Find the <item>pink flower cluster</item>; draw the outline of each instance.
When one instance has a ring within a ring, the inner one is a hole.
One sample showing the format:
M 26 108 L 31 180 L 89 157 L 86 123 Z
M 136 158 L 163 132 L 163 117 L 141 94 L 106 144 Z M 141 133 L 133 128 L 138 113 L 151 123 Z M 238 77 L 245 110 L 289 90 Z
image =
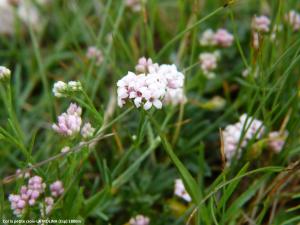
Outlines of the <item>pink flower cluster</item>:
M 81 115 L 82 113 L 82 109 L 74 103 L 71 103 L 67 110 L 67 112 L 62 113 L 59 117 L 58 115 L 58 120 L 57 124 L 53 124 L 52 126 L 53 130 L 60 134 L 64 136 L 68 136 L 72 137 L 79 133 L 81 131 L 81 134 L 83 138 L 89 138 L 93 136 L 95 130 L 91 125 L 90 123 L 85 123 L 81 130 L 82 121 Z
M 298 31 L 300 28 L 300 14 L 293 10 L 289 11 L 285 16 L 285 20 L 289 23 L 287 24 L 291 25 L 294 31 Z
M 214 78 L 215 76 L 215 75 L 212 71 L 216 69 L 217 67 L 217 62 L 220 57 L 220 53 L 217 51 L 216 51 L 212 53 L 206 52 L 202 53 L 199 55 L 200 65 L 201 68 L 205 76 L 206 74 L 207 78 Z
M 132 225 L 148 225 L 150 223 L 150 219 L 147 217 L 143 215 L 138 215 L 135 217 L 130 219 L 129 224 Z
M 217 45 L 223 47 L 230 47 L 232 44 L 234 40 L 234 36 L 225 29 L 221 28 L 215 32 L 211 29 L 207 29 L 202 35 L 200 39 L 200 44 L 203 46 L 213 46 Z
M 50 185 L 50 188 L 51 194 L 53 197 L 57 197 L 63 194 L 64 190 L 63 183 L 60 181 L 58 180 L 56 181 Z
M 143 67 L 143 72 L 148 72 L 146 73 L 136 74 L 132 72 L 127 72 L 129 73 L 117 82 L 118 105 L 121 107 L 127 102 L 125 101 L 131 100 L 135 105 L 138 108 L 142 106 L 145 110 L 149 110 L 153 106 L 158 109 L 161 109 L 164 103 L 172 102 L 171 98 L 173 97 L 176 98 L 173 102 L 177 102 L 186 101 L 183 93 L 184 77 L 182 73 L 178 71 L 176 65 L 170 65 L 162 64 L 164 65 L 153 64 L 151 59 L 146 60 L 142 58 L 137 66 L 137 68 L 141 70 Z M 177 92 L 175 95 L 173 91 Z
M 268 136 L 269 138 L 268 147 L 276 153 L 280 153 L 282 150 L 285 144 L 285 141 L 288 135 L 288 132 L 283 132 L 283 133 L 276 131 L 272 131 L 274 132 L 270 132 Z
M 247 146 L 249 140 L 254 139 L 252 138 L 259 139 L 263 134 L 265 129 L 264 128 L 262 121 L 256 119 L 251 117 L 249 117 L 245 114 L 243 114 L 240 118 L 239 122 L 236 123 L 232 125 L 228 125 L 222 133 L 223 137 L 223 141 L 224 153 L 227 160 L 227 164 L 229 165 L 230 164 L 232 159 L 236 156 L 237 158 L 240 156 L 241 152 L 241 148 L 243 148 Z
M 252 31 L 252 44 L 254 48 L 254 49 L 258 49 L 260 45 L 260 43 L 261 35 L 270 31 L 270 27 L 269 29 L 271 23 L 269 18 L 265 16 L 254 16 L 252 20 L 252 25 L 251 23 Z
M 252 20 L 252 29 L 257 32 L 261 32 L 264 33 L 269 32 L 270 28 L 269 27 L 271 23 L 269 18 L 265 16 L 254 16 Z
M 104 59 L 104 58 L 103 54 L 101 50 L 94 46 L 90 46 L 90 48 L 89 46 L 86 54 L 86 57 L 91 60 L 95 60 L 95 64 L 97 65 L 101 65 Z
M 14 214 L 17 216 L 19 216 L 24 213 L 24 209 L 26 206 L 26 201 L 22 199 L 20 195 L 16 195 L 12 194 L 9 196 L 9 200 L 11 203 L 11 209 L 12 209 Z
M 35 177 L 30 178 L 28 182 L 28 186 L 22 186 L 20 190 L 20 194 L 14 195 L 15 194 L 11 194 L 9 197 L 9 201 L 11 202 L 11 208 L 16 216 L 21 215 L 24 211 L 26 206 L 28 205 L 33 206 L 40 195 L 44 192 L 46 185 L 43 181 L 41 177 L 37 176 L 33 176 Z
M 11 208 L 16 216 L 21 216 L 24 212 L 27 206 L 34 206 L 38 200 L 39 197 L 44 193 L 46 188 L 46 184 L 44 183 L 42 178 L 39 176 L 33 176 L 35 177 L 31 177 L 28 181 L 28 185 L 26 187 L 25 185 L 21 187 L 20 192 L 19 194 L 10 194 L 8 198 L 11 204 Z M 64 189 L 61 181 L 56 181 L 50 186 L 51 192 L 54 197 L 58 197 L 60 195 L 64 192 Z M 46 197 L 45 200 L 46 206 L 46 210 L 47 214 L 51 211 L 54 200 L 50 197 Z
M 71 103 L 66 113 L 64 113 L 59 116 L 58 117 L 58 122 L 57 124 L 53 124 L 52 127 L 56 132 L 65 136 L 73 136 L 79 132 L 82 123 L 81 116 L 82 111 L 81 107 L 80 107 L 73 103 Z
M 214 36 L 214 38 L 217 44 L 218 45 L 222 47 L 230 47 L 232 44 L 234 40 L 234 39 L 233 35 L 229 33 L 226 29 L 218 29 Z

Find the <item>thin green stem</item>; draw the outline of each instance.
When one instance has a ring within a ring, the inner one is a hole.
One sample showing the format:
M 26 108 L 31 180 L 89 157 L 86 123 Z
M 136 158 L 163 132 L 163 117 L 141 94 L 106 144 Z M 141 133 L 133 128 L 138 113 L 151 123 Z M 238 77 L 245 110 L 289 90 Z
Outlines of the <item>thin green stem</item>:
M 156 129 L 158 134 L 160 137 L 165 150 L 168 155 L 176 167 L 179 172 L 182 179 L 187 189 L 193 200 L 198 205 L 201 200 L 202 195 L 199 187 L 196 181 L 184 165 L 179 159 L 174 152 L 170 144 L 165 136 L 161 130 L 159 125 L 149 112 L 146 112 L 148 117 Z
M 249 66 L 247 61 L 243 50 L 240 44 L 239 37 L 238 39 L 237 29 L 234 17 L 233 11 L 230 8 L 229 12 L 230 16 L 233 26 L 234 35 L 235 41 L 241 56 L 244 64 L 247 69 Z
M 224 9 L 224 7 L 223 6 L 218 8 L 211 13 L 199 20 L 184 30 L 182 31 L 173 38 L 167 43 L 165 45 L 158 53 L 156 57 L 156 59 L 161 57 L 166 50 L 174 44 L 174 43 L 188 32 L 198 26 L 202 23 L 204 22 L 218 13 Z

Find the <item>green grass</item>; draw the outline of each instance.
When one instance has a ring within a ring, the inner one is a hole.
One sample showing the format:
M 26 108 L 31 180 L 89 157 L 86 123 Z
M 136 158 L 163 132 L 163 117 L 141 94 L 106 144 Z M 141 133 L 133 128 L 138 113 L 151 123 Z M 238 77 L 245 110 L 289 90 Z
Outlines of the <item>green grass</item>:
M 30 169 L 32 174 L 40 175 L 48 184 L 60 178 L 65 186 L 65 193 L 56 201 L 50 219 L 81 219 L 84 224 L 105 224 L 124 225 L 134 216 L 141 213 L 149 217 L 152 225 L 211 224 L 296 224 L 300 223 L 299 190 L 299 150 L 300 106 L 299 102 L 300 48 L 300 32 L 294 32 L 284 21 L 284 14 L 292 9 L 300 11 L 300 6 L 297 0 L 238 0 L 229 2 L 214 0 L 148 0 L 140 12 L 134 12 L 124 5 L 122 0 L 69 1 L 57 0 L 39 8 L 43 25 L 40 31 L 16 23 L 16 33 L 12 35 L 0 35 L 0 64 L 12 69 L 11 84 L 0 83 L 0 158 L 1 192 L 0 211 L 1 219 L 14 219 L 8 198 L 9 193 L 16 193 L 26 181 L 12 176 L 17 169 Z M 186 104 L 178 106 L 168 106 L 147 112 L 128 106 L 120 109 L 116 104 L 116 82 L 129 71 L 133 71 L 138 58 L 146 55 L 159 63 L 176 64 L 185 74 L 185 90 L 188 100 Z M 281 129 L 283 123 L 289 134 L 284 148 L 278 155 L 252 141 L 244 150 L 240 158 L 235 160 L 230 167 L 225 167 L 221 156 L 220 129 L 236 122 L 244 112 L 263 121 L 267 132 Z M 53 132 L 51 126 L 56 120 L 56 116 L 65 111 L 70 102 L 77 102 L 83 109 L 84 118 L 88 119 L 97 130 L 95 138 L 98 142 L 93 149 L 79 145 L 80 139 L 65 139 Z M 217 29 L 223 26 L 234 35 L 235 41 L 231 47 L 220 50 L 222 56 L 217 69 L 215 79 L 207 79 L 201 71 L 198 57 L 201 52 L 212 51 L 213 48 L 199 46 L 199 35 L 207 28 Z M 278 33 L 275 44 L 266 37 L 260 50 L 254 50 L 251 44 L 250 24 L 252 15 L 268 14 L 274 26 L 274 21 L 283 23 L 283 30 Z M 59 80 L 63 81 L 78 80 L 83 84 L 83 91 L 68 98 L 55 98 L 52 93 L 52 85 Z M 192 199 L 190 204 L 173 195 L 174 181 L 181 177 Z M 88 46 L 97 46 L 104 53 L 104 62 L 99 66 L 85 57 Z M 39 209 L 35 207 L 24 215 L 24 219 L 41 219 Z M 216 95 L 227 103 L 219 108 L 210 103 Z M 246 78 L 241 75 L 246 66 L 253 68 L 253 72 Z M 67 145 L 72 146 L 70 154 L 61 154 L 60 150 Z M 255 78 L 255 67 L 259 72 Z M 107 40 L 112 34 L 112 41 Z

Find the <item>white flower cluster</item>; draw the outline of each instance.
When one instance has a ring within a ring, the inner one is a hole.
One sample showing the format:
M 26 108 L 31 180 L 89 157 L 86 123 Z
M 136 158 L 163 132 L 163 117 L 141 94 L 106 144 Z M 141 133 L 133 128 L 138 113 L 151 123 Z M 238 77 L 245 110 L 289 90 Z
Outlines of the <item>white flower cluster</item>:
M 215 77 L 215 75 L 213 71 L 214 70 L 217 68 L 217 63 L 220 57 L 220 55 L 219 51 L 216 51 L 212 53 L 206 52 L 199 54 L 200 66 L 204 74 L 207 78 L 211 79 Z
M 222 133 L 223 137 L 223 141 L 224 153 L 227 160 L 227 164 L 230 165 L 231 161 L 234 157 L 239 157 L 241 153 L 241 149 L 245 147 L 248 143 L 248 141 L 254 138 L 257 139 L 261 138 L 265 130 L 262 121 L 256 119 L 251 117 L 248 117 L 247 114 L 243 114 L 240 118 L 239 122 L 236 123 L 232 125 L 228 125 Z
M 95 127 L 94 129 L 89 122 L 88 122 L 84 124 L 81 130 L 81 134 L 83 138 L 87 139 L 92 137 L 95 131 Z
M 74 103 L 71 103 L 67 111 L 58 116 L 58 120 L 57 124 L 53 124 L 52 126 L 53 130 L 62 135 L 72 137 L 76 135 L 77 135 L 80 131 L 82 136 L 85 140 L 93 136 L 95 130 L 91 125 L 90 123 L 85 123 L 81 129 L 82 121 L 81 115 L 82 113 L 82 109 Z M 64 149 L 64 152 L 66 152 L 66 149 Z
M 138 215 L 134 217 L 129 220 L 129 224 L 132 225 L 148 225 L 150 223 L 150 219 L 147 217 L 143 215 Z
M 285 20 L 289 23 L 287 24 L 291 25 L 294 31 L 298 31 L 300 28 L 300 14 L 293 10 L 289 11 L 285 16 Z
M 65 97 L 73 93 L 74 92 L 80 91 L 82 90 L 82 86 L 80 82 L 78 81 L 70 81 L 67 83 L 66 83 L 62 81 L 57 81 L 59 82 L 55 82 L 53 87 L 52 91 L 55 97 L 62 98 L 60 97 Z
M 128 100 L 132 100 L 136 107 L 138 108 L 142 106 L 145 110 L 149 110 L 153 106 L 158 109 L 162 108 L 163 104 L 184 102 L 186 98 L 185 98 L 183 89 L 184 81 L 184 75 L 178 71 L 176 65 L 169 65 L 165 64 L 161 65 L 155 64 L 148 60 L 147 65 L 143 67 L 148 72 L 146 73 L 136 74 L 132 72 L 127 72 L 129 73 L 117 82 L 118 104 L 121 108 Z M 137 68 L 141 69 L 142 65 L 138 65 Z
M 188 202 L 190 202 L 192 200 L 190 196 L 186 190 L 183 182 L 181 179 L 177 179 L 175 180 L 174 193 L 175 195 L 183 199 Z
M 212 29 L 208 29 L 204 31 L 200 39 L 200 44 L 203 46 L 213 46 L 217 45 L 223 47 L 230 47 L 232 44 L 234 40 L 234 38 L 232 34 L 230 33 L 225 29 L 221 28 L 222 29 L 218 29 L 215 33 Z
M 11 73 L 11 71 L 7 68 L 3 66 L 0 66 L 0 81 L 5 80 L 6 80 L 10 79 Z

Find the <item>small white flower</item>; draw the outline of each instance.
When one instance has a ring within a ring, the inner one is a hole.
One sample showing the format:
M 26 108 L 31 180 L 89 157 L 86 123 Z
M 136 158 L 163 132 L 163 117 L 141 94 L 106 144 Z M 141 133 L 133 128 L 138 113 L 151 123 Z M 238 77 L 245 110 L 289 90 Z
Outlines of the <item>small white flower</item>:
M 11 75 L 11 71 L 7 68 L 3 66 L 0 66 L 0 81 L 5 80 L 6 80 L 10 79 Z
M 90 123 L 85 123 L 82 128 L 81 130 L 81 134 L 83 138 L 88 139 L 86 138 L 91 138 L 93 135 L 95 131 L 95 128 L 92 127 Z
M 70 151 L 70 147 L 68 146 L 66 146 L 61 149 L 61 153 L 66 153 Z
M 56 83 L 55 81 L 52 91 L 55 97 L 62 98 L 60 97 L 65 97 L 73 93 L 74 92 L 80 91 L 82 90 L 82 86 L 80 82 L 78 81 L 70 81 L 67 83 L 66 83 L 62 81 L 57 81 Z
M 183 182 L 181 179 L 177 179 L 175 180 L 174 193 L 175 195 L 183 199 L 188 202 L 190 202 L 192 200 L 190 196 L 186 190 Z
M 217 51 L 216 51 L 212 53 L 205 52 L 200 54 L 199 57 L 200 62 L 200 66 L 202 70 L 205 75 L 209 75 L 211 72 L 217 68 L 217 62 L 220 56 L 219 52 Z
M 282 150 L 285 144 L 285 141 L 288 135 L 288 133 L 287 131 L 282 134 L 281 133 L 277 131 L 272 131 L 274 132 L 269 133 L 268 138 L 269 136 L 269 143 L 268 141 L 269 148 L 275 152 L 276 153 L 280 153 Z
M 138 215 L 135 217 L 130 219 L 129 224 L 132 225 L 148 225 L 150 223 L 150 219 L 149 218 L 144 216 L 145 215 Z
M 82 86 L 80 82 L 78 81 L 69 81 L 68 84 L 68 88 L 72 91 L 78 91 L 82 90 Z
M 29 178 L 30 177 L 30 173 L 28 172 L 22 172 L 22 170 L 21 169 L 17 169 L 16 172 L 16 176 L 19 178 Z
M 291 25 L 294 31 L 298 31 L 300 28 L 300 14 L 293 10 L 289 11 L 285 16 L 285 20 L 290 24 L 288 25 Z
M 65 96 L 64 92 L 65 93 L 67 89 L 67 85 L 66 83 L 62 81 L 59 81 L 55 83 L 54 84 L 52 91 L 55 97 L 61 98 L 59 97 L 63 97 Z
M 217 43 L 215 38 L 215 34 L 213 30 L 212 29 L 208 29 L 204 31 L 200 39 L 200 45 L 205 46 L 215 46 Z
M 243 78 L 244 77 L 248 77 L 248 76 L 251 72 L 251 68 L 247 68 L 243 70 L 242 73 Z

